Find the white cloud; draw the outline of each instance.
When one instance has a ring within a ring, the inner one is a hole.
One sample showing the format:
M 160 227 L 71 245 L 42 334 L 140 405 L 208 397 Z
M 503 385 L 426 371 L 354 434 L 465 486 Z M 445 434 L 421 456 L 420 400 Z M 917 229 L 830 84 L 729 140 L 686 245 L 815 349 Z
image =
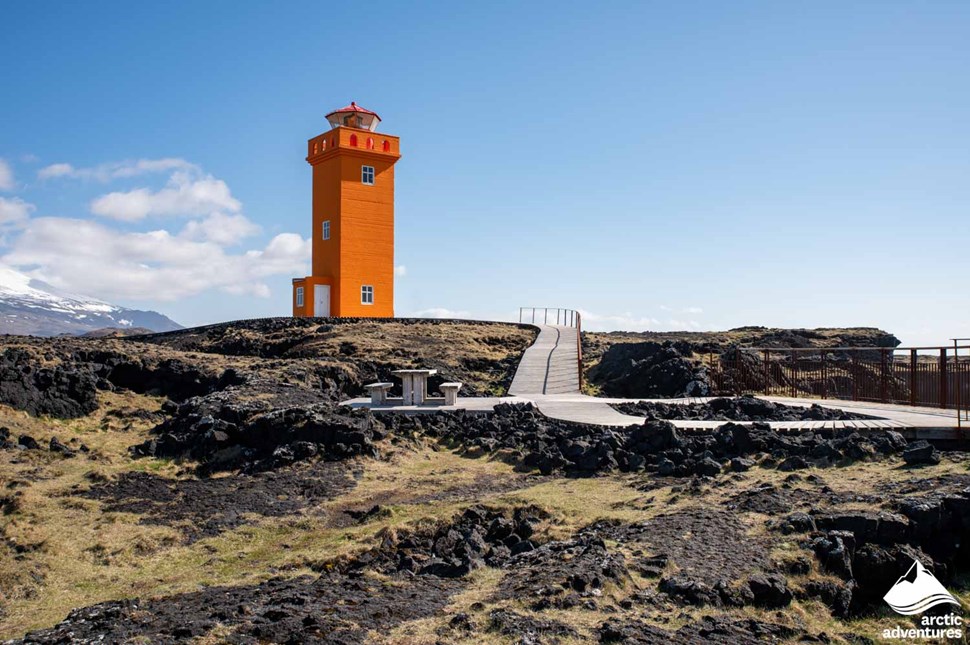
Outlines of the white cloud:
M 156 173 L 172 172 L 166 185 L 158 191 L 145 187 L 107 193 L 92 200 L 89 208 L 93 214 L 121 221 L 138 221 L 150 216 L 208 216 L 205 220 L 190 223 L 183 232 L 186 237 L 211 241 L 225 245 L 232 244 L 258 231 L 256 225 L 240 214 L 242 205 L 233 195 L 225 182 L 203 172 L 199 166 L 180 158 L 141 159 L 101 164 L 93 167 L 78 168 L 68 163 L 56 163 L 43 168 L 37 173 L 40 180 L 64 177 L 88 179 L 104 182 Z
M 105 182 L 155 173 L 172 173 L 161 189 L 143 187 L 104 194 L 89 204 L 93 214 L 130 223 L 152 216 L 184 216 L 192 218 L 177 234 L 164 230 L 133 232 L 114 228 L 92 220 L 49 217 L 30 219 L 33 206 L 18 199 L 0 200 L 0 226 L 6 223 L 21 230 L 1 260 L 55 286 L 109 300 L 127 299 L 168 301 L 216 289 L 239 295 L 266 297 L 271 295 L 265 278 L 280 275 L 306 275 L 312 243 L 296 234 L 280 234 L 270 240 L 264 248 L 230 254 L 228 248 L 261 231 L 259 226 L 241 213 L 242 204 L 233 197 L 226 183 L 205 173 L 197 166 L 179 158 L 143 159 L 78 168 L 66 163 L 51 164 L 38 172 L 39 179 L 78 178 Z
M 15 186 L 14 178 L 12 170 L 8 162 L 1 158 L 0 159 L 0 190 L 7 191 L 13 190 Z
M 289 233 L 277 235 L 262 250 L 252 250 L 239 254 L 229 254 L 217 243 L 173 235 L 163 230 L 140 233 L 116 231 L 93 221 L 47 217 L 32 219 L 2 261 L 13 266 L 36 268 L 27 273 L 55 286 L 109 300 L 125 298 L 162 301 L 179 299 L 213 289 L 219 289 L 236 294 L 264 297 L 270 295 L 269 287 L 261 280 L 274 275 L 305 275 L 311 251 L 311 241 Z
M 231 246 L 260 231 L 260 227 L 242 214 L 229 215 L 224 213 L 216 212 L 202 220 L 195 220 L 188 222 L 182 231 L 181 235 L 189 239 L 209 241 L 224 246 Z
M 686 314 L 696 314 L 703 313 L 703 309 L 699 307 L 693 306 L 684 307 L 679 309 L 674 308 L 664 305 L 660 305 L 659 308 L 661 311 L 668 312 L 676 312 Z
M 45 179 L 64 176 L 71 176 L 77 171 L 70 164 L 64 163 L 57 163 L 45 167 L 38 171 L 38 179 Z
M 6 198 L 0 197 L 0 230 L 7 228 L 17 228 L 24 224 L 29 218 L 30 213 L 35 210 L 34 205 L 26 202 L 19 198 Z
M 580 309 L 583 330 L 594 331 L 696 331 L 704 328 L 698 320 L 671 318 L 663 320 L 651 317 L 641 317 L 628 313 L 609 315 L 598 314 Z M 660 308 L 667 311 L 672 311 L 669 307 L 661 306 Z
M 642 331 L 650 329 L 655 329 L 662 324 L 659 319 L 648 317 L 637 317 L 630 313 L 610 315 L 604 315 L 582 310 L 580 311 L 583 329 L 591 331 Z
M 141 188 L 125 192 L 113 192 L 95 199 L 91 204 L 91 210 L 94 214 L 123 221 L 138 221 L 150 215 L 203 215 L 218 211 L 237 212 L 241 210 L 241 203 L 233 197 L 226 183 L 209 175 L 198 177 L 193 173 L 178 170 L 172 175 L 165 188 L 157 191 Z
M 47 166 L 38 171 L 38 179 L 49 179 L 62 177 L 88 179 L 105 182 L 115 179 L 132 177 L 151 173 L 164 172 L 176 170 L 199 172 L 199 167 L 181 158 L 164 158 L 160 159 L 142 159 L 108 163 L 86 168 L 76 168 L 68 163 L 58 163 Z
M 171 170 L 194 171 L 199 171 L 198 166 L 180 158 L 164 158 L 155 160 L 147 159 L 141 159 L 134 162 L 123 162 L 115 167 L 112 171 L 111 178 L 121 178 L 137 176 L 149 173 L 166 172 Z
M 394 275 L 397 277 L 403 277 L 407 275 L 407 270 L 405 265 L 399 265 L 394 268 Z
M 422 318 L 460 319 L 466 319 L 472 317 L 470 312 L 461 310 L 458 311 L 440 307 L 435 307 L 417 311 L 412 313 L 409 317 Z
M 665 322 L 669 331 L 696 331 L 701 329 L 701 326 L 699 322 L 694 320 L 688 320 L 670 319 Z

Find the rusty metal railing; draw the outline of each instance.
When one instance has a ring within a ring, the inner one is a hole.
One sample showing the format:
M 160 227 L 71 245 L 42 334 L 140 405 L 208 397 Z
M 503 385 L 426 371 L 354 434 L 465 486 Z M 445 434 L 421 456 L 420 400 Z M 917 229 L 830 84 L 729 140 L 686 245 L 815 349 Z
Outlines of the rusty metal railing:
M 963 387 L 962 383 L 957 385 L 956 394 L 956 403 L 958 428 L 962 429 L 964 421 L 970 422 L 970 394 L 964 397 Z M 954 352 L 953 356 L 957 369 L 958 380 L 965 378 L 969 370 L 961 369 L 960 366 L 965 364 L 961 362 L 959 355 L 960 342 L 970 341 L 970 338 L 952 338 Z
M 955 409 L 961 424 L 970 418 L 970 354 L 961 357 L 960 350 L 970 350 L 970 345 L 960 345 L 958 338 L 952 346 L 890 348 L 868 347 L 798 348 L 737 347 L 719 355 L 708 354 L 707 361 L 713 392 L 722 395 L 734 395 L 746 393 L 794 397 L 827 398 Z
M 582 392 L 584 379 L 583 370 L 582 336 L 581 319 L 581 314 L 577 311 L 575 315 L 577 334 L 577 345 L 578 381 L 579 391 Z

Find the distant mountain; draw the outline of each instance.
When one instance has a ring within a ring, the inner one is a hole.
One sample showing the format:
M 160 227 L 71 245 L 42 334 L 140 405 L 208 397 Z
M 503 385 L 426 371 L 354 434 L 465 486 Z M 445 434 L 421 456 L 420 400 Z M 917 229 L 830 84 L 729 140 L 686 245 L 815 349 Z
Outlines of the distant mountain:
M 5 266 L 0 266 L 0 334 L 51 336 L 63 334 L 81 334 L 107 328 L 143 328 L 157 332 L 183 329 L 180 325 L 163 315 L 154 311 L 134 310 L 110 304 L 94 298 L 68 293 Z

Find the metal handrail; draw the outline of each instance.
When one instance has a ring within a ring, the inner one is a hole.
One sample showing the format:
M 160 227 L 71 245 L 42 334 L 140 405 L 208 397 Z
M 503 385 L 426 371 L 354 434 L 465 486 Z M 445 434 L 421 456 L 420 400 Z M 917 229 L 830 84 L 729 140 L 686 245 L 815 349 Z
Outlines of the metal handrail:
M 583 386 L 583 366 L 582 343 L 581 313 L 576 312 L 577 343 L 578 371 L 578 384 L 580 392 L 582 392 Z
M 753 347 L 737 345 L 721 355 L 722 367 L 715 360 L 713 351 L 708 352 L 708 365 L 719 377 L 730 375 L 729 383 L 736 389 L 763 389 L 766 395 L 783 386 L 786 396 L 798 397 L 804 390 L 822 398 L 880 401 L 956 409 L 958 429 L 970 418 L 970 395 L 967 391 L 967 378 L 970 374 L 970 357 L 960 355 L 958 350 L 970 350 L 965 338 L 955 338 L 952 345 L 901 347 L 857 346 L 847 347 Z M 758 356 L 758 366 L 740 359 L 742 354 Z M 895 353 L 903 353 L 909 355 L 903 361 Z M 779 361 L 771 356 L 781 355 Z M 745 379 L 756 379 L 745 384 Z
M 955 367 L 955 371 L 954 376 L 956 380 L 956 399 L 957 421 L 958 429 L 962 431 L 962 426 L 965 414 L 968 421 L 970 419 L 970 401 L 966 402 L 967 408 L 965 412 L 962 409 L 963 402 L 961 398 L 963 372 L 960 368 L 959 353 L 960 346 L 957 344 L 962 341 L 968 341 L 970 338 L 952 338 L 953 344 Z
M 868 346 L 845 346 L 823 347 L 803 347 L 797 348 L 781 347 L 749 346 L 739 345 L 738 348 L 742 350 L 782 352 L 797 352 L 808 353 L 813 352 L 817 353 L 822 352 L 845 351 L 885 351 L 889 352 L 908 351 L 916 350 L 921 351 L 937 351 L 943 349 L 966 349 L 970 350 L 970 345 L 934 346 L 892 347 Z
M 533 324 L 553 324 L 562 326 L 579 328 L 580 320 L 580 315 L 578 311 L 564 308 L 542 307 L 520 307 L 519 312 L 519 323 L 530 322 Z M 550 312 L 555 312 L 555 323 L 550 323 Z

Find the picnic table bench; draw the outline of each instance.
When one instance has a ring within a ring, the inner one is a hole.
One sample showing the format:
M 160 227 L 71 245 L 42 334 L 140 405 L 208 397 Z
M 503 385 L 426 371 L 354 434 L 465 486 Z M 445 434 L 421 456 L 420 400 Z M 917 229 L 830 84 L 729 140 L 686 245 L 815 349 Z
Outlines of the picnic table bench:
M 391 371 L 393 375 L 401 377 L 402 383 L 402 387 L 403 405 L 421 405 L 428 399 L 427 388 L 428 378 L 433 375 L 437 374 L 437 370 L 433 369 L 403 369 Z
M 449 382 L 440 384 L 439 388 L 444 397 L 444 405 L 449 406 L 455 406 L 457 403 L 457 398 L 458 392 L 462 386 L 462 383 L 458 382 Z
M 402 382 L 402 396 L 401 400 L 389 398 L 389 394 L 394 384 L 387 382 L 378 382 L 365 385 L 364 389 L 369 393 L 371 406 L 401 405 L 408 406 L 430 404 L 441 404 L 447 406 L 457 406 L 458 393 L 463 384 L 459 382 L 447 382 L 440 385 L 441 397 L 428 397 L 428 379 L 438 372 L 433 369 L 403 369 L 391 371 L 394 375 L 400 377 Z
M 387 396 L 390 390 L 393 386 L 393 383 L 385 382 L 371 383 L 363 387 L 369 393 L 372 405 L 384 405 L 387 401 Z

